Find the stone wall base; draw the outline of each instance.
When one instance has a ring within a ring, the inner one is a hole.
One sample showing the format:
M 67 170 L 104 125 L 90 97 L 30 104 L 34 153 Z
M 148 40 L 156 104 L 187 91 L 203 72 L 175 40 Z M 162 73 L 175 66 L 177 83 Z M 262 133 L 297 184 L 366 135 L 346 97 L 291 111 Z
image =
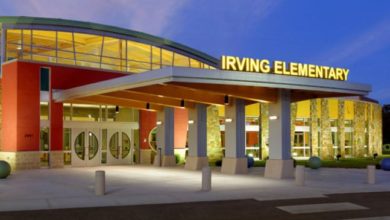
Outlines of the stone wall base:
M 64 166 L 64 156 L 63 151 L 51 151 L 49 154 L 49 164 L 50 168 L 63 168 Z
M 221 173 L 228 174 L 244 174 L 248 173 L 248 164 L 247 159 L 246 157 L 242 158 L 230 158 L 224 157 L 222 163 Z
M 151 164 L 151 158 L 152 150 L 148 149 L 141 149 L 140 152 L 140 164 L 149 165 Z
M 176 160 L 175 156 L 171 155 L 173 156 L 163 156 L 162 165 L 163 167 L 176 166 Z
M 208 157 L 193 157 L 189 156 L 186 158 L 185 169 L 192 170 L 201 170 L 203 167 L 208 166 L 209 166 Z
M 153 164 L 155 166 L 159 166 L 161 165 L 163 167 L 176 166 L 176 160 L 175 156 L 171 155 L 167 156 L 162 156 L 162 160 L 160 165 L 160 158 L 157 154 L 156 156 Z
M 4 160 L 8 162 L 10 164 L 12 171 L 26 169 L 36 169 L 40 168 L 40 152 L 38 151 L 22 151 L 18 152 L 0 152 L 0 160 Z
M 293 160 L 270 159 L 269 159 L 266 162 L 265 172 L 264 177 L 269 178 L 280 179 L 293 178 L 294 176 L 294 164 Z

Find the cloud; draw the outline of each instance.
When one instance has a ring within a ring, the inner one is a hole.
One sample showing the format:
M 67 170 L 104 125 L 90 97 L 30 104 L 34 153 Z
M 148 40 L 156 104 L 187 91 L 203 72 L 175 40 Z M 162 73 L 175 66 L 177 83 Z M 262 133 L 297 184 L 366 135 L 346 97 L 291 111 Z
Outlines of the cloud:
M 114 25 L 132 29 L 156 35 L 162 35 L 166 30 L 170 28 L 176 13 L 189 1 L 185 0 L 166 0 L 162 1 L 152 0 L 90 0 L 14 0 L 12 1 L 0 2 L 3 6 L 0 10 L 0 14 L 7 15 L 45 17 L 49 17 L 88 21 Z
M 331 64 L 348 63 L 352 63 L 380 50 L 390 45 L 390 20 L 385 20 L 375 25 L 373 28 L 372 28 L 364 32 L 352 39 L 349 39 L 349 41 L 336 46 L 323 54 L 317 60 L 324 63 Z

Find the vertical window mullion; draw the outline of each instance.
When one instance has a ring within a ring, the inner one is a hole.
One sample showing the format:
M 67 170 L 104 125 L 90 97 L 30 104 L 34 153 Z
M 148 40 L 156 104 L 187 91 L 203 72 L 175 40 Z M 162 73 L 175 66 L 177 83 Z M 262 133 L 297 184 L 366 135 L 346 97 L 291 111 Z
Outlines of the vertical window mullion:
M 58 31 L 56 31 L 56 40 L 55 53 L 56 63 L 58 63 Z
M 162 50 L 163 49 L 159 48 L 160 52 L 160 70 L 162 67 Z
M 72 36 L 73 50 L 74 60 L 74 64 L 75 66 L 77 62 L 76 61 L 76 56 L 75 43 L 74 32 L 72 32 Z
M 104 42 L 105 36 L 102 36 L 102 42 L 100 54 L 100 70 L 102 67 L 102 62 L 103 54 Z
M 125 62 L 126 72 L 128 72 L 128 57 L 127 59 L 128 53 L 128 47 L 127 40 L 125 40 Z
M 149 50 L 150 57 L 150 61 L 149 66 L 150 64 L 150 70 L 153 70 L 153 54 L 152 45 L 150 45 L 150 52 Z

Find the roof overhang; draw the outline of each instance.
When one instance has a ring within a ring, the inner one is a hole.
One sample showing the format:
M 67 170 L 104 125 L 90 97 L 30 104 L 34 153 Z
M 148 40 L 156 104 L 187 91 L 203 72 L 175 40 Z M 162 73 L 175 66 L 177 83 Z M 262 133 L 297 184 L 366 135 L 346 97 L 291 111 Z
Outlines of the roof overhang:
M 181 100 L 186 100 L 186 107 L 194 106 L 190 103 L 224 104 L 224 96 L 227 95 L 248 100 L 248 103 L 259 102 L 272 102 L 276 101 L 278 89 L 287 89 L 291 90 L 291 97 L 292 101 L 297 101 L 314 98 L 356 96 L 366 96 L 371 90 L 371 86 L 366 84 L 351 83 L 349 82 L 280 75 L 217 70 L 211 70 L 188 68 L 172 67 L 156 70 L 150 71 L 139 74 L 135 74 L 60 91 L 55 91 L 53 97 L 56 102 L 74 102 L 88 101 L 101 103 L 105 100 L 109 101 L 108 104 L 115 104 L 117 99 L 121 104 L 126 103 L 126 100 L 139 102 L 144 103 L 153 103 L 158 110 L 163 106 L 182 106 Z

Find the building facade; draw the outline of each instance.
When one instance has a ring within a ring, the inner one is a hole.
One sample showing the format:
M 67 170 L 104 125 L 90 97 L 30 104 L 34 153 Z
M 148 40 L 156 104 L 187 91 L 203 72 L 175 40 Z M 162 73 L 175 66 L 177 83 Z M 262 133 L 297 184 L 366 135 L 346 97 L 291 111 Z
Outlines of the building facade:
M 225 160 L 223 169 L 239 174 L 245 155 L 251 155 L 258 159 L 273 158 L 270 134 L 284 135 L 284 128 L 288 129 L 287 153 L 282 153 L 282 160 L 289 160 L 291 156 L 297 159 L 319 156 L 324 159 L 333 159 L 339 154 L 343 157 L 367 157 L 376 153 L 381 154 L 382 139 L 381 107 L 375 102 L 360 97 L 369 93 L 369 86 L 336 82 L 325 89 L 328 80 L 302 79 L 290 76 L 274 76 L 281 80 L 294 81 L 285 86 L 271 86 L 268 78 L 262 79 L 261 74 L 244 76 L 219 69 L 220 61 L 204 53 L 171 41 L 142 33 L 115 27 L 78 21 L 24 17 L 0 17 L 1 29 L 1 60 L 2 64 L 1 93 L 1 106 L 2 112 L 0 158 L 9 161 L 15 169 L 47 167 L 88 166 L 140 163 L 144 164 L 173 165 L 177 162 L 185 162 L 187 168 L 198 169 L 209 161 Z M 272 129 L 271 117 L 276 111 L 283 124 Z M 242 78 L 248 79 L 247 85 L 242 83 Z M 173 154 L 182 155 L 176 159 Z

